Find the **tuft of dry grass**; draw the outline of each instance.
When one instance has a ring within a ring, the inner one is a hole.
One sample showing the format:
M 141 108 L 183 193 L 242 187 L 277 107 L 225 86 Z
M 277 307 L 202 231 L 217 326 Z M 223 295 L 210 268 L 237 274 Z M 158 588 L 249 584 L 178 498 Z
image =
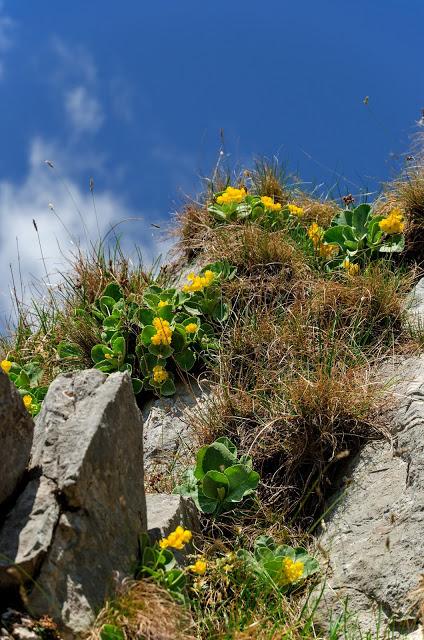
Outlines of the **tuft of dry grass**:
M 100 640 L 102 630 L 105 624 L 114 625 L 120 629 L 126 640 L 176 640 L 195 640 L 194 629 L 194 623 L 188 610 L 175 602 L 169 593 L 150 580 L 133 580 L 125 579 L 122 583 L 115 598 L 106 604 L 99 614 L 87 640 Z

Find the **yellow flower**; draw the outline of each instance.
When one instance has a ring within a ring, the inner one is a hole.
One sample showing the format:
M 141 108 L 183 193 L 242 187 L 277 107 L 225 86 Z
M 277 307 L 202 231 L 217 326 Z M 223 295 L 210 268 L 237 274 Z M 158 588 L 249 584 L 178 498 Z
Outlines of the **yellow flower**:
M 302 577 L 304 570 L 304 563 L 300 561 L 294 561 L 291 557 L 286 557 L 283 561 L 283 568 L 285 581 L 288 583 L 293 583 L 298 581 Z
M 390 212 L 388 216 L 379 222 L 379 226 L 381 230 L 385 233 L 389 235 L 402 233 L 405 227 L 403 214 L 400 209 L 396 208 Z
M 171 343 L 173 331 L 170 327 L 170 323 L 166 320 L 156 317 L 152 323 L 156 330 L 156 334 L 153 335 L 151 339 L 151 343 L 155 345 L 168 345 Z
M 288 204 L 287 207 L 290 213 L 295 216 L 300 217 L 302 217 L 304 213 L 304 209 L 301 207 L 297 206 L 293 204 Z
M 195 333 L 197 330 L 197 324 L 193 322 L 194 323 L 190 323 L 185 326 L 185 329 L 187 333 Z
M 166 371 L 164 367 L 160 365 L 157 365 L 153 367 L 153 377 L 154 381 L 160 384 L 167 380 L 169 376 L 168 372 Z
M 12 362 L 7 360 L 2 360 L 0 363 L 0 367 L 3 371 L 4 373 L 8 374 L 12 366 Z
M 170 547 L 174 548 L 181 551 L 186 543 L 190 542 L 192 535 L 191 531 L 185 529 L 181 526 L 179 526 L 165 538 L 159 542 L 159 546 L 163 549 Z
M 163 300 L 160 300 L 158 304 L 158 308 L 163 308 L 163 307 L 168 305 L 168 302 Z
M 212 283 L 214 279 L 215 275 L 211 270 L 206 270 L 203 275 L 197 275 L 192 272 L 187 276 L 188 284 L 184 285 L 182 289 L 185 293 L 201 291 Z
M 266 209 L 268 209 L 272 211 L 280 211 L 282 207 L 283 206 L 279 203 L 275 203 L 273 198 L 266 196 L 261 196 L 261 201 L 264 205 Z
M 308 235 L 312 242 L 315 248 L 317 248 L 321 241 L 321 240 L 323 233 L 323 229 L 315 222 L 310 225 L 310 226 L 308 230 Z
M 360 265 L 356 263 L 351 263 L 349 258 L 347 256 L 343 261 L 342 266 L 347 272 L 349 276 L 354 276 L 358 274 L 360 270 Z
M 320 243 L 319 248 L 319 256 L 327 259 L 336 256 L 339 250 L 338 245 L 334 244 Z
M 108 353 L 105 353 L 104 356 L 105 359 L 112 359 L 112 355 Z
M 23 398 L 23 402 L 26 409 L 29 410 L 32 404 L 32 399 L 31 395 L 24 395 Z
M 189 566 L 189 570 L 199 575 L 204 575 L 206 571 L 207 567 L 207 564 L 205 560 L 199 559 L 194 564 Z
M 222 194 L 216 198 L 217 204 L 228 204 L 239 203 L 243 201 L 247 194 L 246 190 L 244 187 L 240 189 L 235 188 L 228 186 Z

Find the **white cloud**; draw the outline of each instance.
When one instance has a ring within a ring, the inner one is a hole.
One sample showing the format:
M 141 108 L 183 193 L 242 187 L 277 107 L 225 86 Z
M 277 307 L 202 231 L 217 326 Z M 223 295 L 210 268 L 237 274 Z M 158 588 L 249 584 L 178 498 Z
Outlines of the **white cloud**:
M 59 154 L 57 145 L 38 139 L 31 142 L 27 174 L 22 182 L 16 183 L 6 180 L 0 182 L 0 271 L 2 275 L 0 282 L 0 318 L 11 311 L 10 292 L 10 268 L 11 264 L 17 283 L 21 272 L 23 282 L 47 280 L 45 273 L 47 269 L 48 280 L 52 286 L 60 279 L 57 273 L 69 270 L 69 259 L 79 248 L 83 249 L 98 239 L 97 224 L 90 191 L 83 192 L 75 182 L 62 180 L 60 173 L 46 165 L 45 160 L 58 159 L 63 170 L 73 162 L 72 158 Z M 101 237 L 117 222 L 137 217 L 139 219 L 126 222 L 116 232 L 131 238 L 131 243 L 123 241 L 123 247 L 129 255 L 135 255 L 134 247 L 137 236 L 144 238 L 139 247 L 147 264 L 151 264 L 157 253 L 161 249 L 159 240 L 149 222 L 130 209 L 122 197 L 110 191 L 94 192 Z M 41 255 L 33 220 L 35 220 L 39 232 L 45 265 Z M 19 248 L 20 261 L 17 254 L 17 239 Z M 28 298 L 28 287 L 23 297 Z M 49 206 L 49 202 L 55 207 L 53 211 Z
M 85 86 L 78 86 L 66 92 L 65 97 L 65 109 L 72 125 L 76 132 L 89 132 L 94 133 L 100 129 L 104 120 L 104 115 L 99 102 L 89 91 Z

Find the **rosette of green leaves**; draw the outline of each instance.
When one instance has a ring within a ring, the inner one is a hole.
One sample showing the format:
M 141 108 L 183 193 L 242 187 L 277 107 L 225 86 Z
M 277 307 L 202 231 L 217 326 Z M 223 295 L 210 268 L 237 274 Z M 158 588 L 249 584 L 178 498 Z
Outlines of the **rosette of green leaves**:
M 47 392 L 48 387 L 40 385 L 43 375 L 43 368 L 36 362 L 31 362 L 27 363 L 22 366 L 13 362 L 8 375 L 10 379 L 18 389 L 21 396 L 29 395 L 32 399 L 31 405 L 28 409 L 29 413 L 33 416 L 37 415 L 41 408 L 41 404 Z
M 250 457 L 246 456 L 237 457 L 237 450 L 234 444 L 226 437 L 221 437 L 211 444 L 203 447 L 198 451 L 195 467 L 185 472 L 183 484 L 175 488 L 174 492 L 184 496 L 191 497 L 200 511 L 215 515 L 231 510 L 246 497 L 254 493 L 258 485 L 260 477 L 258 473 L 252 470 L 252 461 Z
M 236 269 L 230 265 L 227 261 L 223 260 L 207 265 L 200 271 L 200 275 L 209 270 L 214 273 L 214 281 L 207 287 L 200 291 L 188 293 L 179 292 L 179 302 L 183 311 L 198 317 L 204 316 L 206 320 L 221 323 L 228 319 L 230 307 L 227 301 L 223 298 L 221 286 L 222 280 L 231 280 L 235 275 Z M 203 323 L 200 334 L 203 338 L 202 332 L 206 339 L 211 332 L 209 327 Z
M 152 543 L 147 534 L 143 533 L 140 537 L 140 554 L 141 560 L 139 569 L 137 573 L 137 578 L 149 577 L 169 591 L 174 598 L 180 602 L 184 602 L 185 598 L 183 593 L 186 585 L 186 580 L 184 571 L 178 568 L 176 559 L 173 552 L 168 549 L 161 549 L 157 542 Z
M 224 192 L 215 194 L 215 200 L 207 209 L 219 223 L 227 223 L 246 220 L 258 223 L 265 228 L 274 229 L 282 228 L 290 218 L 290 214 L 288 209 L 284 207 L 278 211 L 274 211 L 267 208 L 261 200 L 260 196 L 254 195 L 247 195 L 241 203 L 217 204 L 216 198 Z
M 377 216 L 373 214 L 371 204 L 361 204 L 355 208 L 341 211 L 334 217 L 329 228 L 324 232 L 323 241 L 332 244 L 337 244 L 342 252 L 331 262 L 336 265 L 342 262 L 345 256 L 351 257 L 355 256 L 362 261 L 375 257 L 380 253 L 390 253 L 401 252 L 404 248 L 404 234 L 395 234 L 388 236 L 384 234 L 379 225 L 384 216 Z
M 283 594 L 297 586 L 309 576 L 319 572 L 319 565 L 316 559 L 308 554 L 304 548 L 300 547 L 295 548 L 285 545 L 277 545 L 272 537 L 264 535 L 258 537 L 254 544 L 253 552 L 243 549 L 237 551 L 237 556 L 245 563 L 247 570 L 247 577 L 259 583 L 260 587 L 266 591 L 276 590 Z M 304 563 L 303 572 L 299 580 L 294 583 L 287 583 L 284 570 L 284 560 L 287 558 Z
M 100 297 L 92 306 L 92 313 L 102 325 L 102 343 L 94 345 L 91 351 L 91 357 L 95 368 L 106 373 L 111 373 L 115 371 L 127 371 L 132 377 L 133 388 L 135 393 L 141 392 L 142 383 L 139 378 L 132 376 L 135 362 L 135 355 L 127 352 L 128 336 L 128 328 L 131 318 L 136 312 L 139 306 L 135 303 L 126 301 L 122 290 L 117 283 L 110 283 L 105 289 Z

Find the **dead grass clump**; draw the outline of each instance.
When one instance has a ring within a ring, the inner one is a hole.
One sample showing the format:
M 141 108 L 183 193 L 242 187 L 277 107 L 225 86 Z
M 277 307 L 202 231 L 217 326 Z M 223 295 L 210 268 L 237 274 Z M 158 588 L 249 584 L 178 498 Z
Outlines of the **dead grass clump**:
M 178 249 L 181 251 L 189 262 L 194 259 L 203 248 L 205 240 L 208 236 L 210 230 L 214 225 L 214 219 L 208 211 L 206 204 L 190 202 L 185 205 L 181 211 L 176 214 L 176 232 Z
M 194 640 L 193 630 L 194 624 L 189 612 L 182 606 L 177 604 L 170 594 L 153 582 L 146 580 L 127 580 L 123 581 L 115 599 L 110 601 L 99 614 L 94 626 L 89 635 L 90 640 L 100 640 L 102 630 L 105 624 L 114 625 L 122 631 L 126 640 L 175 640 Z
M 308 224 L 315 222 L 326 229 L 330 225 L 331 221 L 340 209 L 336 202 L 329 200 L 322 200 L 316 199 L 305 193 L 301 192 L 296 194 L 294 200 L 295 204 L 302 207 L 304 210 L 303 220 Z
M 254 165 L 254 170 L 246 172 L 246 176 L 250 179 L 252 187 L 250 190 L 261 196 L 273 197 L 275 201 L 284 205 L 288 203 L 290 199 L 290 191 L 287 185 L 287 177 L 285 169 L 275 158 L 271 161 L 265 158 L 257 159 Z
M 300 277 L 308 271 L 305 254 L 290 239 L 286 231 L 268 231 L 256 225 L 235 224 L 217 227 L 209 236 L 204 249 L 212 260 L 219 260 L 226 259 L 231 264 L 237 267 L 239 273 L 249 273 L 260 272 L 275 273 L 284 270 Z

